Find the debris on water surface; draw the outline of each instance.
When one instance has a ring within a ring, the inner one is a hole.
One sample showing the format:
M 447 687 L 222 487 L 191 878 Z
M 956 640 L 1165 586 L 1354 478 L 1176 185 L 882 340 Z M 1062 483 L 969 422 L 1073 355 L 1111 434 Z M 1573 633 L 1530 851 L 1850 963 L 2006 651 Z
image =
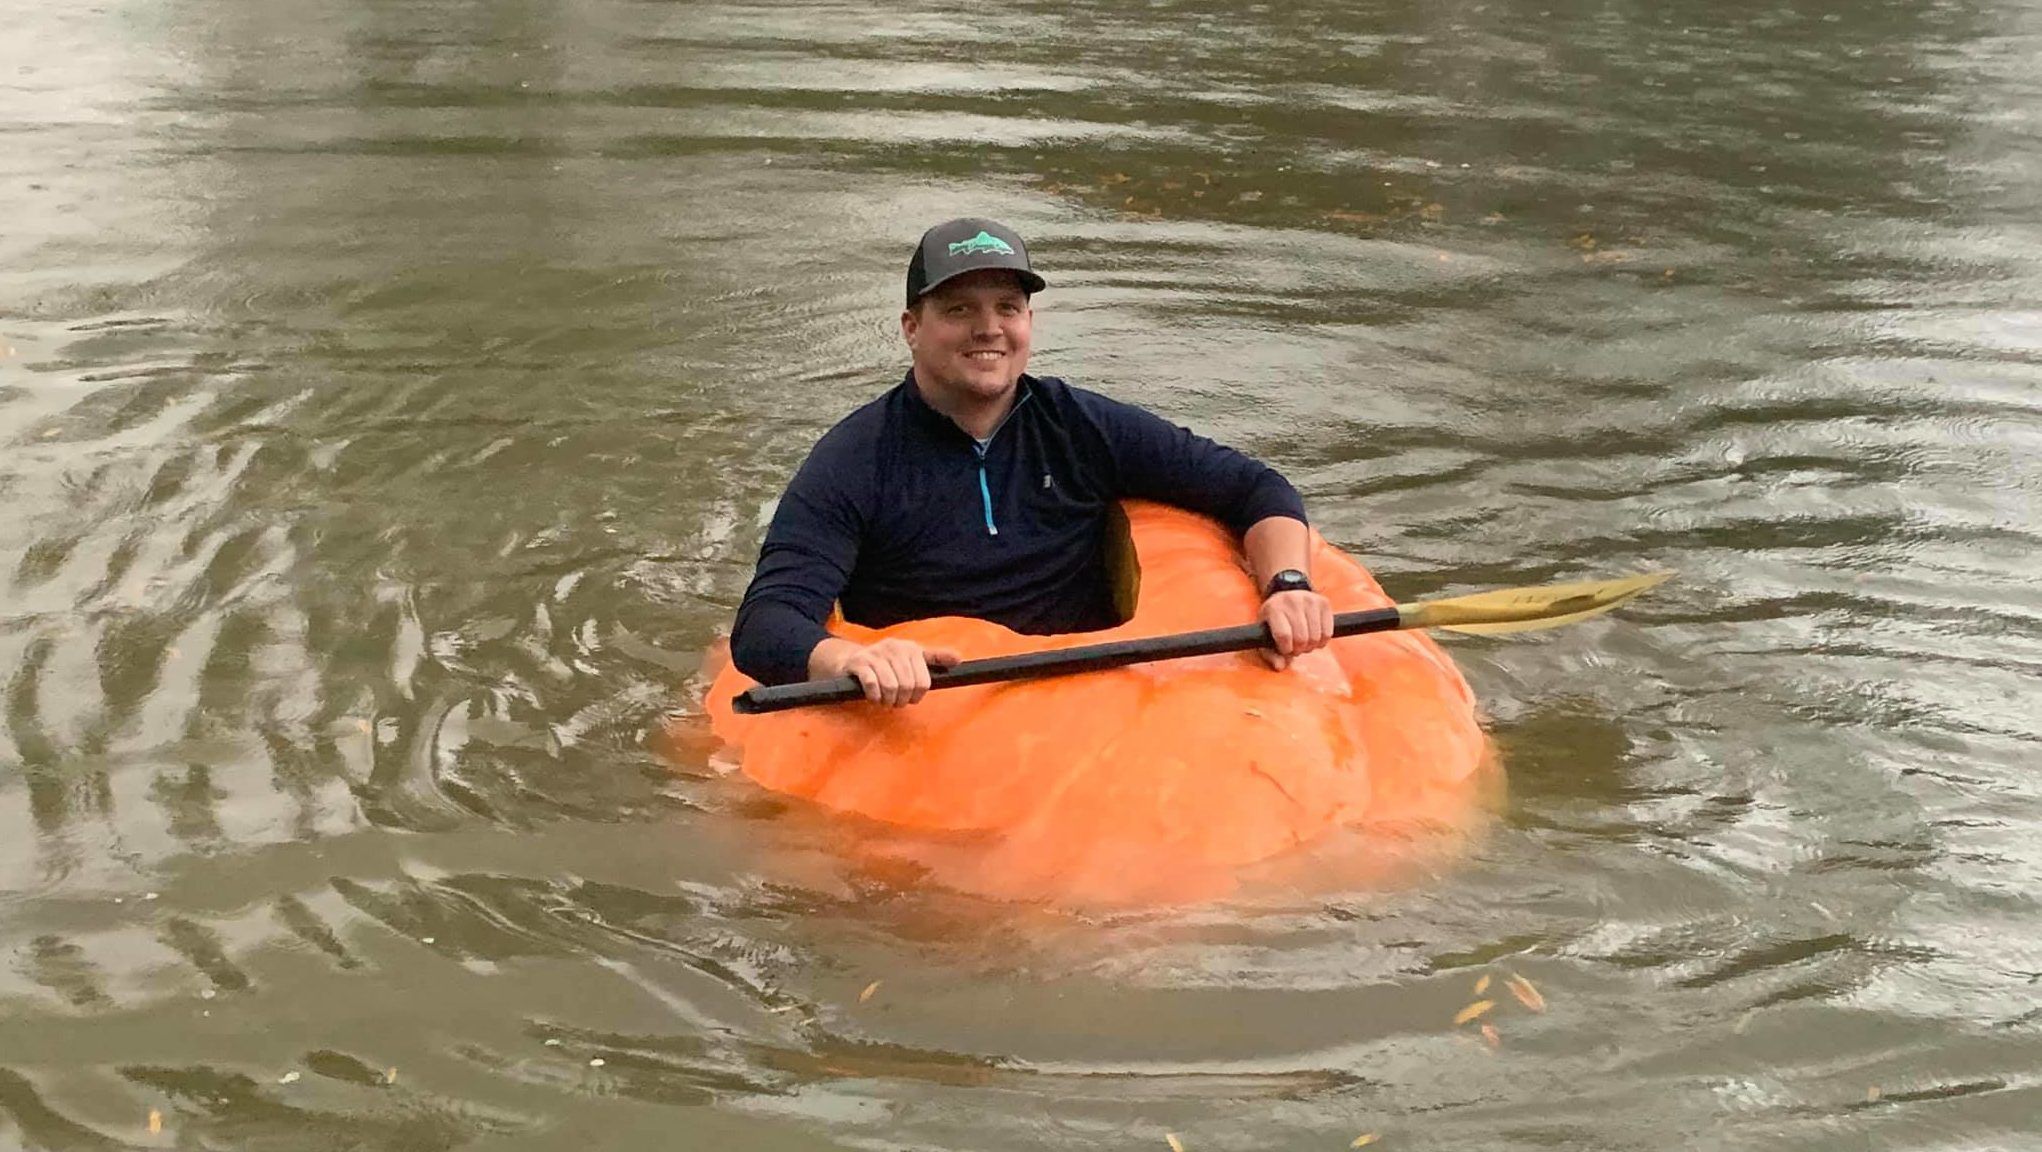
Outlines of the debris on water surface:
M 1350 1145 L 1351 1148 L 1361 1148 L 1377 1142 L 1379 1139 L 1379 1135 L 1375 1133 L 1366 1133 L 1357 1137 Z
M 590 1067 L 602 1067 L 606 1065 L 606 1059 L 599 1057 L 595 1057 L 590 1059 L 588 1063 Z
M 561 1046 L 561 1040 L 557 1038 L 549 1038 L 543 1041 L 544 1046 L 553 1047 L 557 1047 Z
M 1166 1141 L 1173 1152 L 1185 1152 L 1184 1146 L 1175 1133 L 1166 1133 Z
M 1489 999 L 1483 999 L 1470 1004 L 1455 1015 L 1452 1023 L 1457 1026 L 1467 1023 L 1482 1016 L 1494 1008 L 1495 1002 Z
M 150 1135 L 160 1135 L 163 1127 L 163 1117 L 159 1110 L 151 1109 L 148 1115 L 147 1127 Z
M 1877 1086 L 1873 1086 L 1867 1089 L 1866 1096 L 1867 1103 L 1875 1103 L 1879 1101 L 1882 1095 L 1881 1089 Z
M 1492 1050 L 1500 1048 L 1500 1034 L 1494 1025 L 1486 1023 L 1481 1026 L 1481 1034 Z
M 387 1084 L 394 1084 L 397 1079 L 397 1069 L 394 1065 L 385 1070 L 384 1081 Z
M 1505 985 L 1517 1000 L 1532 1011 L 1541 1013 L 1545 1011 L 1546 1005 L 1544 998 L 1530 981 L 1515 974 L 1510 974 L 1505 981 Z
M 1480 976 L 1475 985 L 1473 990 L 1473 994 L 1478 997 L 1482 996 L 1487 990 L 1491 983 L 1491 976 L 1487 974 Z
M 866 1002 L 874 995 L 883 981 L 875 980 L 865 987 L 859 995 L 858 999 L 860 1003 Z
M 294 1070 L 286 1073 L 279 1079 L 278 1083 L 288 1085 L 296 1082 L 302 1077 L 299 1072 Z

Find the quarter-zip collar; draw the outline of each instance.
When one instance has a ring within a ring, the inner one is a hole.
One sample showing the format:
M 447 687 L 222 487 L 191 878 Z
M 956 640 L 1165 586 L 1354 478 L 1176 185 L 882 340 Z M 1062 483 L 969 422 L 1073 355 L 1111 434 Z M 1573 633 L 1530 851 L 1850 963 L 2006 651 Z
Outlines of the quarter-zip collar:
M 923 397 L 910 368 L 904 378 L 902 388 L 908 410 L 919 420 L 932 421 L 975 445 L 977 440 L 947 415 L 936 409 Z M 1024 374 L 1017 380 L 1015 401 L 987 439 L 988 443 L 997 438 L 1000 433 L 1034 394 L 1034 378 Z
M 983 442 L 972 436 L 952 419 L 934 408 L 921 396 L 911 369 L 902 386 L 908 411 L 927 426 L 939 425 L 948 430 L 948 435 L 962 438 L 969 446 L 974 456 L 977 483 L 986 535 L 996 537 L 1000 534 L 994 511 L 994 503 L 987 471 L 987 455 L 1002 431 L 1034 396 L 1033 381 L 1024 374 L 1017 382 L 1014 403 Z

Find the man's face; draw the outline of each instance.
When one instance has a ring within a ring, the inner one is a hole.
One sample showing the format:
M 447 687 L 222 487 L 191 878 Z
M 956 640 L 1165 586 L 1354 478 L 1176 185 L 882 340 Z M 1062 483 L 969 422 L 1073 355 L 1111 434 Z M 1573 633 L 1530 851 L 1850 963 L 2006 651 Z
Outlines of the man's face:
M 1030 350 L 1032 311 L 1018 277 L 1010 270 L 986 269 L 954 278 L 923 296 L 916 307 L 902 313 L 902 335 L 909 346 L 917 381 L 962 399 L 995 400 L 1010 390 L 1024 371 Z

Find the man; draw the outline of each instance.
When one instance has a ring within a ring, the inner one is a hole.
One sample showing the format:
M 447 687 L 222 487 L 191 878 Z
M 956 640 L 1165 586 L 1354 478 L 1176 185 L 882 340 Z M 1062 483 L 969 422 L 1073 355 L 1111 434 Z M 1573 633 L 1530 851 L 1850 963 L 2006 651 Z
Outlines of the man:
M 1331 640 L 1332 606 L 1308 581 L 1309 535 L 1301 500 L 1290 484 L 1267 466 L 1143 411 L 1050 378 L 1025 375 L 1032 328 L 1031 296 L 1045 288 L 1020 237 L 997 222 L 969 217 L 940 224 L 924 234 L 910 261 L 901 330 L 912 364 L 902 384 L 852 413 L 821 438 L 780 501 L 734 626 L 731 655 L 739 670 L 766 684 L 852 675 L 874 702 L 896 707 L 917 702 L 930 687 L 929 667 L 954 664 L 959 654 L 896 638 L 865 645 L 827 633 L 824 624 L 834 604 L 851 623 L 875 627 L 937 616 L 977 616 L 1030 635 L 1092 631 L 1117 625 L 1107 558 L 1109 520 L 1118 498 L 1149 498 L 1211 516 L 1237 533 L 1265 598 L 1260 611 L 1276 647 L 1264 656 L 1276 670 Z

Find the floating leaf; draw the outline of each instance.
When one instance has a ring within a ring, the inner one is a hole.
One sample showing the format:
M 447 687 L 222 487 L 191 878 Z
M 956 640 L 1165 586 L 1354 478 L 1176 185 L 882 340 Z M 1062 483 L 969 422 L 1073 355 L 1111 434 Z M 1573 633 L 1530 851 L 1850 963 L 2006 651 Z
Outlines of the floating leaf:
M 1481 1027 L 1481 1034 L 1492 1050 L 1500 1047 L 1500 1034 L 1493 1024 L 1484 1023 Z
M 150 1135 L 160 1135 L 163 1127 L 163 1117 L 159 1110 L 151 1109 L 148 1115 L 147 1127 Z
M 1379 1135 L 1375 1133 L 1366 1133 L 1357 1137 L 1350 1145 L 1351 1148 L 1361 1148 L 1379 1141 Z
M 1166 1141 L 1173 1152 L 1185 1152 L 1184 1146 L 1177 1136 L 1173 1133 L 1166 1133 Z
M 1479 1018 L 1495 1007 L 1495 1001 L 1488 999 L 1483 999 L 1470 1004 L 1455 1015 L 1453 1019 L 1453 1024 L 1458 1026 Z
M 398 1073 L 396 1067 L 392 1066 L 387 1069 L 384 1076 L 384 1081 L 387 1085 L 396 1083 Z
M 1531 982 L 1520 976 L 1512 974 L 1505 979 L 1505 985 L 1515 998 L 1527 1008 L 1535 1012 L 1544 1012 L 1546 1007 L 1545 999 Z
M 1482 996 L 1488 989 L 1491 983 L 1491 976 L 1487 974 L 1482 974 L 1476 983 L 1473 990 L 1473 994 L 1478 997 Z
M 875 980 L 864 988 L 859 995 L 858 999 L 860 1003 L 866 1002 L 874 995 L 883 981 Z

